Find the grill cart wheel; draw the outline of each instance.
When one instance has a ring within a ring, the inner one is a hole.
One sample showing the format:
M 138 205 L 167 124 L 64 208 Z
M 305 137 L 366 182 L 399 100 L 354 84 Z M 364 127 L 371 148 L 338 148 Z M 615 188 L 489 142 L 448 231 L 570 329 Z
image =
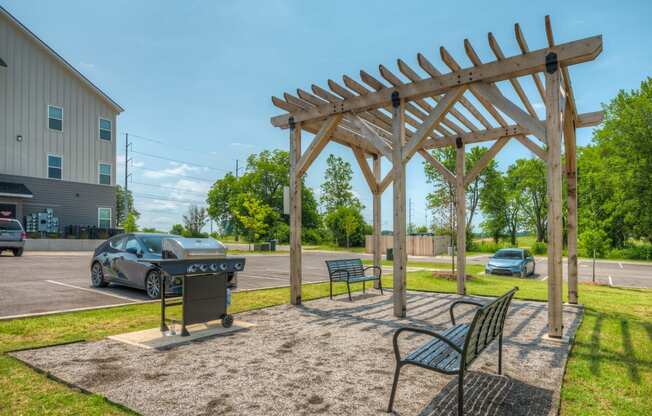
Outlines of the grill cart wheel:
M 222 319 L 222 324 L 224 328 L 230 328 L 232 325 L 234 321 L 234 319 L 232 315 L 226 314 Z

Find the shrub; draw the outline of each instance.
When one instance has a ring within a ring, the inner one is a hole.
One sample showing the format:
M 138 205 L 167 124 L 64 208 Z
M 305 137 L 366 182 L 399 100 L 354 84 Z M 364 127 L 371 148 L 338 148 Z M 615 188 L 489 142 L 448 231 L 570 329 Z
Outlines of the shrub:
M 544 242 L 534 242 L 531 247 L 531 250 L 533 254 L 538 255 L 546 254 L 547 252 L 547 244 Z
M 610 241 L 604 231 L 600 229 L 591 229 L 583 232 L 579 237 L 579 241 L 580 255 L 587 257 L 593 257 L 594 253 L 598 257 L 603 258 L 606 254 L 610 245 Z

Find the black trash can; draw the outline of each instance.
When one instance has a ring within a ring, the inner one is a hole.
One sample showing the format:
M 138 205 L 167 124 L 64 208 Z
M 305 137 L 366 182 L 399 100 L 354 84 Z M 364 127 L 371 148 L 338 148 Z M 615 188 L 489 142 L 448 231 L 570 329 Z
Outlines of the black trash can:
M 386 251 L 386 260 L 391 261 L 389 260 L 393 260 L 393 248 L 387 248 Z
M 278 240 L 274 239 L 273 239 L 269 241 L 270 247 L 270 251 L 276 251 L 276 247 Z

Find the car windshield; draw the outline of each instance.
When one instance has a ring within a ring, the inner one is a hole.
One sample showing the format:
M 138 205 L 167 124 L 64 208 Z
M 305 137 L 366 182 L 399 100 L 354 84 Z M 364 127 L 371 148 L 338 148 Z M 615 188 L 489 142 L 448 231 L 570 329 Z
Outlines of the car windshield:
M 522 252 L 513 250 L 499 250 L 494 256 L 494 258 L 503 259 L 522 259 Z
M 160 254 L 162 249 L 162 237 L 158 236 L 144 236 L 146 237 L 141 237 L 141 241 L 146 248 L 147 252 L 150 253 Z
M 22 231 L 22 228 L 20 224 L 16 221 L 9 221 L 3 220 L 1 221 L 0 222 L 0 230 L 5 231 Z

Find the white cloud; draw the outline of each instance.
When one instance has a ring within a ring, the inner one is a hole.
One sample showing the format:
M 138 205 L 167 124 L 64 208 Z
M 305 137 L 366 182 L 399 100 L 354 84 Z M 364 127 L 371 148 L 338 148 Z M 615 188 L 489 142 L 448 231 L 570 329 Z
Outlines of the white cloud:
M 231 146 L 237 147 L 248 148 L 252 148 L 255 147 L 251 144 L 244 143 L 238 142 L 233 142 L 232 141 Z
M 185 175 L 189 173 L 197 172 L 201 170 L 200 168 L 192 166 L 182 163 L 170 162 L 171 167 L 159 170 L 153 171 L 148 171 L 144 172 L 144 176 L 151 178 L 160 178 L 171 177 L 181 175 Z

